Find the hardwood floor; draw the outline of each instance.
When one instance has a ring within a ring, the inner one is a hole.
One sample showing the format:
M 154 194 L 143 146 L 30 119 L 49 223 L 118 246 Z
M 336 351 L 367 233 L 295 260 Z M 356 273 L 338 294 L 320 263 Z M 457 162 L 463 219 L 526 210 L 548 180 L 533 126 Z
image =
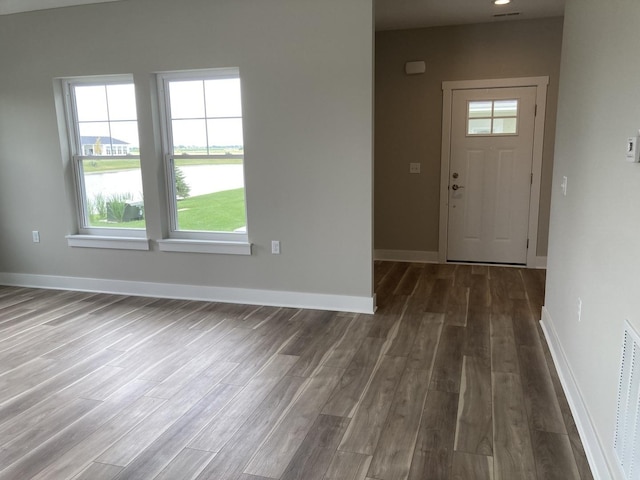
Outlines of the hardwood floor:
M 512 268 L 375 262 L 375 280 L 379 309 L 375 316 L 318 311 L 0 287 L 0 480 L 107 479 L 357 480 L 435 479 L 468 480 L 592 480 L 578 433 L 537 321 L 544 297 L 544 271 Z

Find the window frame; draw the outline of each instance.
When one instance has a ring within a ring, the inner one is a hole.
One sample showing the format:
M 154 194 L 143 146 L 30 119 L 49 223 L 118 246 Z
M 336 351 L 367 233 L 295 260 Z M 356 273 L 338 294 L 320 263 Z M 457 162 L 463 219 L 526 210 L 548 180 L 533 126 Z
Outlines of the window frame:
M 520 112 L 520 98 L 494 99 L 496 98 L 488 100 L 470 100 L 467 102 L 466 125 L 466 137 L 489 137 L 512 136 L 519 136 Z M 502 116 L 495 115 L 495 106 L 496 102 L 503 102 L 506 101 L 516 101 L 516 115 Z M 489 116 L 471 117 L 471 104 L 476 102 L 491 102 L 491 112 Z M 516 127 L 514 132 L 494 132 L 494 120 L 503 120 L 505 119 L 515 119 L 516 123 Z M 473 120 L 490 120 L 490 131 L 485 133 L 470 133 L 470 122 Z
M 225 67 L 197 70 L 189 70 L 160 72 L 156 73 L 159 105 L 163 161 L 164 165 L 166 184 L 166 197 L 169 229 L 168 238 L 158 241 L 161 251 L 190 251 L 202 253 L 224 253 L 251 254 L 251 244 L 249 244 L 246 191 L 246 183 L 243 179 L 245 218 L 247 222 L 246 232 L 191 231 L 178 229 L 178 211 L 176 197 L 175 166 L 175 160 L 182 158 L 194 158 L 190 155 L 176 155 L 173 142 L 173 132 L 169 85 L 173 81 L 202 81 L 220 79 L 237 79 L 241 82 L 240 70 L 236 67 Z M 215 159 L 216 155 L 197 155 L 204 159 Z M 244 114 L 241 101 L 241 114 L 240 118 L 244 125 Z M 245 162 L 244 154 L 242 165 L 244 180 Z
M 78 233 L 67 236 L 69 246 L 78 247 L 84 247 L 148 250 L 150 245 L 147 239 L 146 220 L 144 228 L 114 228 L 90 226 L 89 221 L 88 202 L 86 196 L 86 187 L 82 162 L 87 159 L 128 159 L 137 160 L 141 164 L 141 155 L 85 155 L 82 144 L 75 91 L 75 86 L 131 85 L 135 88 L 133 74 L 121 74 L 119 75 L 110 75 L 71 77 L 61 79 L 64 100 L 65 120 L 73 180 L 74 192 L 74 200 Z M 139 119 L 136 113 L 136 123 L 139 135 Z

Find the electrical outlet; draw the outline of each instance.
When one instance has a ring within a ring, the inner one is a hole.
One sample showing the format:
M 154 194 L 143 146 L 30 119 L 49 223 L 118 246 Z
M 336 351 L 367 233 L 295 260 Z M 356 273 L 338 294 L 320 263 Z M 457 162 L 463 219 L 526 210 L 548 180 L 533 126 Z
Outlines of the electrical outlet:
M 279 255 L 280 253 L 280 241 L 274 240 L 271 243 L 271 253 L 274 254 Z
M 409 166 L 409 173 L 414 174 L 420 174 L 421 170 L 421 163 L 410 163 Z
M 39 231 L 32 231 L 32 237 L 33 243 L 40 243 L 40 238 Z

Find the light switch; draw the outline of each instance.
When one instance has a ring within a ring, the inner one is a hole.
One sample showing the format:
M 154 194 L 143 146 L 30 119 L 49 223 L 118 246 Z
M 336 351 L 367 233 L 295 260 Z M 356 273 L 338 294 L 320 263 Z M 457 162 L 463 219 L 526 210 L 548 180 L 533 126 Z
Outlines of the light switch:
M 639 137 L 638 136 L 634 137 L 630 137 L 627 139 L 626 156 L 626 161 L 633 163 L 638 163 L 640 160 L 640 148 L 638 144 L 639 142 Z
M 410 167 L 409 172 L 412 174 L 420 174 L 421 170 L 421 163 L 410 163 Z

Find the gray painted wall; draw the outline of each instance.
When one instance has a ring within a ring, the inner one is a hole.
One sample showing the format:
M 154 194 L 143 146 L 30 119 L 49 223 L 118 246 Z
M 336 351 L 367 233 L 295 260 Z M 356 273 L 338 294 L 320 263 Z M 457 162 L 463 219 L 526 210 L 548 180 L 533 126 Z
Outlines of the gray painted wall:
M 131 0 L 119 2 L 26 13 L 0 17 L 0 217 L 0 272 L 245 288 L 372 297 L 372 139 L 373 13 L 372 0 L 180 0 Z M 149 237 L 156 240 L 166 233 L 163 169 L 159 149 L 159 131 L 154 121 L 153 72 L 228 66 L 240 67 L 243 89 L 249 238 L 255 246 L 251 257 L 159 252 L 143 252 L 69 248 L 64 236 L 75 232 L 73 207 L 64 188 L 69 178 L 69 161 L 61 152 L 54 100 L 53 78 L 67 76 L 132 73 L 136 81 L 145 195 Z M 270 255 L 270 241 L 276 239 L 282 242 L 282 255 Z M 31 230 L 40 230 L 41 244 L 31 243 Z
M 547 253 L 548 225 L 556 109 L 562 36 L 562 18 L 380 32 L 376 34 L 375 98 L 376 114 L 375 141 L 375 248 L 391 250 L 438 251 L 439 203 L 442 120 L 442 81 L 539 76 L 549 76 L 543 160 L 537 254 L 544 257 Z M 424 60 L 428 69 L 424 75 L 407 76 L 404 72 L 405 61 Z M 422 162 L 421 175 L 410 175 L 407 168 L 410 162 Z
M 640 165 L 625 162 L 625 145 L 627 137 L 637 134 L 640 127 L 640 63 L 634 59 L 634 48 L 640 44 L 640 4 L 635 0 L 616 0 L 609 2 L 594 0 L 568 0 L 566 9 L 559 99 L 549 245 L 546 306 L 553 327 L 557 333 L 571 373 L 590 417 L 581 420 L 591 420 L 608 463 L 612 478 L 618 478 L 612 447 L 624 320 L 628 319 L 640 330 L 640 296 L 638 292 L 638 271 L 640 267 L 640 251 L 637 246 L 640 235 Z M 560 186 L 563 175 L 568 177 L 567 196 L 562 196 Z M 577 316 L 578 298 L 582 299 L 581 322 Z

